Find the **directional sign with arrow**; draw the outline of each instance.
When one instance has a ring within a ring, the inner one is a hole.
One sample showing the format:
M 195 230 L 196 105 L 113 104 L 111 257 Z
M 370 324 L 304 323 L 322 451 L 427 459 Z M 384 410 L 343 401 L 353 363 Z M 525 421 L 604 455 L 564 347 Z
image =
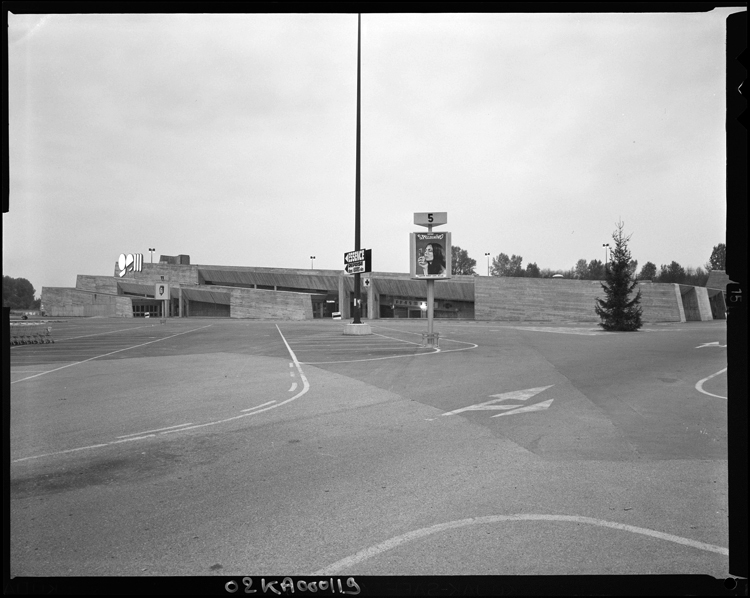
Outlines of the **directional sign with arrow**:
M 361 249 L 344 253 L 344 270 L 349 274 L 372 272 L 372 257 L 371 259 L 372 249 Z
M 540 387 L 492 395 L 493 400 L 451 411 L 441 414 L 444 416 L 453 415 L 467 411 L 494 410 L 500 410 L 505 412 L 491 416 L 496 417 L 522 413 L 545 410 L 551 405 L 554 399 L 550 399 L 542 402 L 529 405 L 507 404 L 500 405 L 499 403 L 506 401 L 525 401 L 549 388 L 553 385 L 548 386 Z

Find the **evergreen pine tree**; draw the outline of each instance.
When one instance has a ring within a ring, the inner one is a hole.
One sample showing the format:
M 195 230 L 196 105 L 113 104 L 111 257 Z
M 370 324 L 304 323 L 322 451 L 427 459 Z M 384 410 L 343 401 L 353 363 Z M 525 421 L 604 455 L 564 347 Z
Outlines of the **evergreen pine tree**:
M 606 299 L 596 299 L 595 311 L 601 319 L 600 326 L 609 331 L 637 331 L 642 325 L 641 318 L 642 310 L 639 305 L 641 297 L 640 289 L 632 300 L 629 297 L 637 285 L 630 267 L 631 256 L 627 246 L 630 236 L 625 237 L 623 233 L 624 223 L 618 222 L 617 229 L 612 236 L 615 243 L 610 258 L 605 270 L 605 279 L 601 286 L 605 293 Z

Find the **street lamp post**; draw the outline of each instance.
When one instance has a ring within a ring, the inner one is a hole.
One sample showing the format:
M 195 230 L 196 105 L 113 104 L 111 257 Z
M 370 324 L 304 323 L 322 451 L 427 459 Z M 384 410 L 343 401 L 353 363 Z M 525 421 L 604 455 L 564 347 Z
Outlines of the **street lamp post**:
M 311 269 L 315 268 L 314 267 L 314 258 L 315 260 L 316 256 L 310 256 L 311 262 Z
M 489 260 L 490 253 L 486 252 L 485 251 L 485 255 L 487 258 L 487 275 L 490 276 L 490 258 Z
M 149 251 L 151 255 L 151 263 L 153 263 L 153 253 L 155 250 L 155 248 L 149 248 Z
M 609 248 L 610 244 L 608 243 L 601 245 L 604 247 L 605 251 L 605 268 L 608 261 L 607 254 L 607 248 Z

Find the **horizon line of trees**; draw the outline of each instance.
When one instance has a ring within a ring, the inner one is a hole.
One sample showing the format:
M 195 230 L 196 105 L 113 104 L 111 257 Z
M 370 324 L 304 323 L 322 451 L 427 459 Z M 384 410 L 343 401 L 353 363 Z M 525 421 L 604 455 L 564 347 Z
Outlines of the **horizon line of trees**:
M 2 291 L 3 307 L 8 307 L 11 309 L 39 309 L 41 305 L 41 298 L 34 299 L 36 291 L 30 282 L 24 278 L 13 278 L 9 276 L 3 275 L 3 284 Z
M 708 262 L 702 267 L 684 267 L 675 261 L 668 264 L 662 264 L 659 268 L 652 262 L 646 262 L 638 272 L 638 260 L 630 260 L 628 267 L 631 278 L 637 280 L 666 283 L 688 284 L 695 286 L 705 286 L 711 270 L 725 270 L 726 260 L 726 247 L 723 242 L 714 247 Z M 524 269 L 522 265 L 523 259 L 520 255 L 501 253 L 491 259 L 490 276 L 528 277 L 533 278 L 548 278 L 560 273 L 564 278 L 584 280 L 604 280 L 606 276 L 606 265 L 600 260 L 590 260 L 580 259 L 571 269 L 565 270 L 540 269 L 536 263 L 528 263 Z M 468 256 L 468 252 L 455 245 L 452 248 L 452 275 L 480 275 L 475 271 L 476 261 Z

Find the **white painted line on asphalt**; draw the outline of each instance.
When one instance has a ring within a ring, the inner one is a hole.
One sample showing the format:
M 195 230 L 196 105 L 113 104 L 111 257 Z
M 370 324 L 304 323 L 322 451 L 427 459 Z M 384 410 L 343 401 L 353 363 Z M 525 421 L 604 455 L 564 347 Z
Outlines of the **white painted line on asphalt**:
M 141 435 L 142 434 L 149 434 L 162 431 L 180 427 L 192 425 L 192 423 L 185 423 L 183 424 L 156 429 L 135 433 L 119 436 L 116 438 L 124 438 Z
M 131 330 L 136 330 L 140 328 L 149 327 L 153 327 L 153 325 L 149 325 L 145 326 L 138 326 L 136 327 L 117 330 L 97 333 L 88 335 L 83 335 L 75 337 L 58 338 L 55 342 L 59 343 L 78 339 L 117 333 L 130 331 Z M 34 345 L 14 345 L 10 348 L 27 347 L 31 347 Z
M 365 549 L 332 564 L 311 574 L 313 576 L 320 576 L 336 574 L 340 571 L 406 543 L 451 529 L 480 524 L 501 523 L 511 521 L 546 521 L 580 523 L 635 533 L 727 556 L 729 550 L 723 547 L 705 543 L 645 528 L 587 517 L 539 514 L 515 514 L 511 515 L 486 516 L 452 521 L 413 531 L 390 539 Z
M 85 450 L 109 446 L 112 443 L 104 443 L 100 444 L 92 445 L 59 451 L 51 453 L 42 454 L 33 456 L 16 459 L 12 461 L 14 463 L 45 457 L 64 454 L 69 453 Z
M 551 405 L 554 399 L 550 399 L 543 402 L 522 407 L 505 413 L 501 413 L 491 417 L 497 417 L 517 414 L 520 413 L 525 413 L 538 411 L 545 410 Z
M 709 380 L 727 371 L 728 368 L 723 368 L 723 369 L 703 379 L 696 383 L 695 388 L 700 392 L 707 395 L 718 398 L 726 400 L 728 398 L 723 396 L 713 394 L 708 392 L 703 389 L 703 384 Z
M 297 383 L 295 382 L 293 382 L 291 388 L 290 387 L 289 392 L 293 392 L 297 387 Z
M 193 424 L 175 429 L 170 429 L 162 431 L 158 435 L 163 435 L 190 430 L 224 423 L 255 415 L 282 406 L 295 400 L 307 393 L 310 387 L 309 383 L 303 372 L 300 364 L 277 325 L 276 326 L 289 352 L 303 382 L 303 389 L 298 393 L 292 397 L 280 403 L 266 406 L 259 405 L 251 412 L 219 420 L 193 425 Z M 111 442 L 81 447 L 16 459 L 12 461 L 13 463 L 50 456 L 54 456 L 78 451 L 105 447 L 125 442 L 126 440 L 117 440 Z M 156 435 L 149 435 L 136 438 L 131 438 L 127 440 L 136 440 L 146 438 L 154 437 Z M 275 403 L 274 400 L 268 403 Z
M 273 400 L 270 401 L 257 406 L 241 410 L 241 412 L 246 412 L 255 410 L 274 403 L 277 401 Z
M 399 339 L 392 337 L 376 333 L 373 333 L 374 335 L 404 343 L 407 343 L 413 345 L 421 346 L 421 343 Z
M 148 325 L 140 326 L 112 331 L 100 332 L 93 334 L 77 336 L 78 337 L 70 337 L 61 339 L 56 342 L 59 342 L 78 339 L 82 338 L 86 338 L 104 335 L 130 331 L 131 330 L 136 330 L 142 328 L 150 327 L 154 327 L 154 325 L 150 324 Z
M 390 359 L 401 359 L 408 356 L 415 357 L 419 357 L 441 353 L 441 354 L 468 350 L 477 348 L 479 345 L 469 342 L 452 339 L 443 338 L 440 342 L 460 343 L 470 346 L 456 349 L 421 347 L 421 343 L 413 343 L 417 349 L 425 349 L 425 351 L 408 355 L 393 355 L 381 357 L 377 357 L 347 360 L 338 360 L 318 362 L 311 362 L 307 361 L 302 363 L 309 365 L 349 363 L 365 362 Z M 382 326 L 378 326 L 378 328 L 386 329 L 408 334 L 421 335 L 423 332 L 412 332 L 404 330 L 390 328 Z M 370 347 L 374 350 L 381 349 L 377 344 Z M 377 335 L 386 338 L 394 338 L 381 335 Z M 410 341 L 401 341 L 407 343 Z
M 82 364 L 96 359 L 143 346 L 172 338 L 211 326 L 211 324 L 194 329 L 189 330 L 155 340 L 121 349 L 104 354 L 95 356 L 84 360 L 75 362 L 50 370 L 37 374 L 16 380 L 11 382 L 11 384 L 31 379 L 69 367 Z
M 149 434 L 147 435 L 139 436 L 110 442 L 109 444 L 117 444 L 127 442 L 144 439 L 147 438 L 151 438 L 156 436 L 156 434 Z

